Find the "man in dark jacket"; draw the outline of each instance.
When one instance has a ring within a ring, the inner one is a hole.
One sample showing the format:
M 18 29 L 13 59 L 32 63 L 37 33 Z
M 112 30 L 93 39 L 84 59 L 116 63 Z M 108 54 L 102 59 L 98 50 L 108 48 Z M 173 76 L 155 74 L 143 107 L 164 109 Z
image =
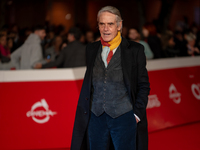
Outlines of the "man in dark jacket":
M 144 52 L 144 47 L 140 44 L 132 41 L 128 41 L 121 37 L 122 19 L 119 10 L 111 6 L 105 6 L 98 13 L 98 23 L 101 36 L 101 40 L 88 45 L 86 49 L 86 64 L 87 68 L 80 95 L 76 112 L 76 116 L 74 126 L 71 145 L 71 150 L 80 150 L 84 149 L 97 150 L 109 150 L 112 144 L 115 150 L 148 150 L 148 133 L 147 129 L 146 106 L 148 101 L 149 87 L 148 75 L 146 68 L 146 58 Z
M 81 32 L 79 28 L 73 27 L 69 30 L 68 35 L 68 44 L 61 52 L 58 58 L 54 61 L 50 62 L 46 64 L 37 64 L 35 68 L 37 69 L 41 68 L 45 68 L 60 67 L 60 66 L 64 68 L 69 68 L 85 66 L 86 65 L 85 50 L 85 46 L 80 42 L 79 41 L 81 34 Z

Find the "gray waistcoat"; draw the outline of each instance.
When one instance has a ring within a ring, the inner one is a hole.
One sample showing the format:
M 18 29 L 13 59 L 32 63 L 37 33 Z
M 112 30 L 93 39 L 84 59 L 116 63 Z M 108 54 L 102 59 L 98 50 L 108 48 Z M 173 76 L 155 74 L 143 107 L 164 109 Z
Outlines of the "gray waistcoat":
M 107 68 L 105 68 L 101 55 L 102 48 L 99 49 L 95 62 L 93 70 L 92 82 L 93 88 L 91 103 L 91 110 L 96 116 L 100 116 L 101 114 L 105 112 L 110 116 L 113 118 L 115 118 L 131 110 L 132 110 L 132 105 L 129 98 L 127 90 L 125 86 L 123 78 L 123 74 L 121 64 L 121 52 L 120 45 L 114 54 Z

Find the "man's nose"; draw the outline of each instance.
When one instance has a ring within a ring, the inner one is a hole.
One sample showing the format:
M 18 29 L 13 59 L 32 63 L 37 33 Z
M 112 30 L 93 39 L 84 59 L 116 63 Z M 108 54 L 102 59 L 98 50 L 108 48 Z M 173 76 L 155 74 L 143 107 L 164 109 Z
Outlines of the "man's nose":
M 105 25 L 104 28 L 105 31 L 109 30 L 108 29 L 108 25 Z

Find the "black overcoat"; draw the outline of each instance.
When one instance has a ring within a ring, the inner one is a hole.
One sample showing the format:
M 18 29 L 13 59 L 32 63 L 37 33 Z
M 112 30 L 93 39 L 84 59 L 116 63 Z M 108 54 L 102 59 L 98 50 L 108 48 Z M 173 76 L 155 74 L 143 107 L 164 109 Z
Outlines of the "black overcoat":
M 148 137 L 147 124 L 146 111 L 146 107 L 148 100 L 148 95 L 150 90 L 149 86 L 149 82 L 148 75 L 146 68 L 146 58 L 144 52 L 144 48 L 141 44 L 131 41 L 129 41 L 123 38 L 121 44 L 120 43 L 121 49 L 121 61 L 124 80 L 125 85 L 128 91 L 128 93 L 133 104 L 133 111 L 141 120 L 137 125 L 137 150 L 148 150 Z M 86 50 L 86 61 L 87 67 L 82 87 L 77 107 L 72 138 L 71 146 L 71 150 L 84 150 L 89 149 L 88 142 L 87 133 L 87 129 L 90 116 L 90 103 L 92 84 L 92 75 L 94 63 L 100 46 L 102 46 L 100 41 L 98 41 L 87 45 Z

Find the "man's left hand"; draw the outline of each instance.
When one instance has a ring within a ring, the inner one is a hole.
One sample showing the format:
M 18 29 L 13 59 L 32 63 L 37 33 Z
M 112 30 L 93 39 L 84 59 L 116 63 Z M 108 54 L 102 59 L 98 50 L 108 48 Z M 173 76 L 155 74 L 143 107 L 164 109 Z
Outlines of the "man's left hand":
M 135 116 L 136 122 L 137 124 L 139 121 Z

